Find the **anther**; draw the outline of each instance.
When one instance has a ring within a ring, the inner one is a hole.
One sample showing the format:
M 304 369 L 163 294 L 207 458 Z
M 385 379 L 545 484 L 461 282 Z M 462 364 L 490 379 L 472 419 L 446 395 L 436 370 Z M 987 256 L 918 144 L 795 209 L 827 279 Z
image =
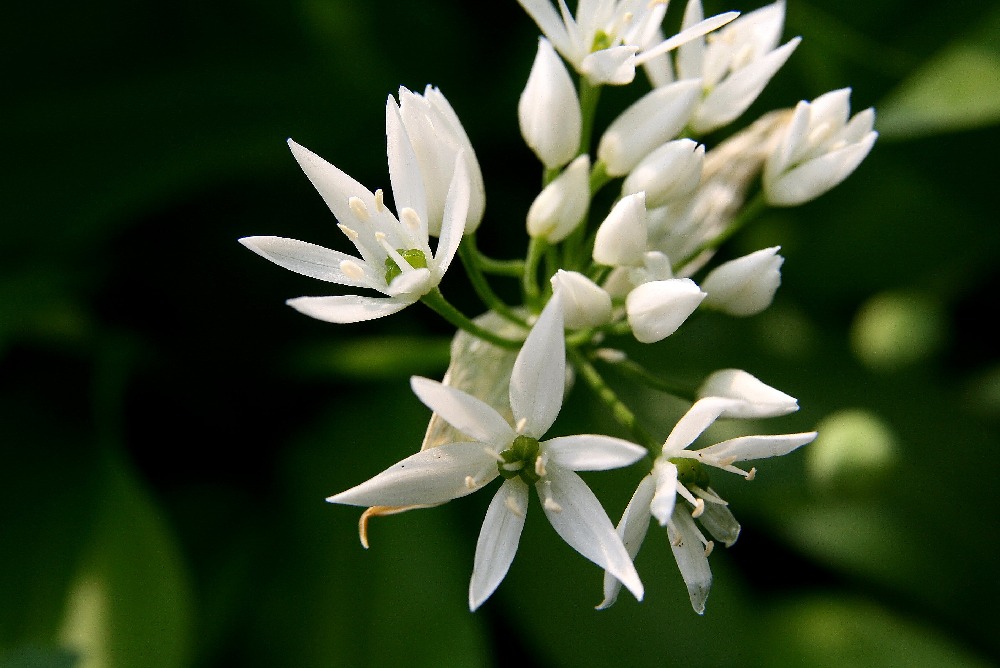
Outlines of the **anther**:
M 466 488 L 471 490 L 476 488 L 476 480 L 471 476 L 466 476 L 464 482 Z
M 386 208 L 384 202 L 384 194 L 382 189 L 377 189 L 374 194 L 376 209 L 378 213 L 384 212 Z
M 400 212 L 400 220 L 405 226 L 413 232 L 419 232 L 422 225 L 419 215 L 415 210 L 409 207 L 405 207 Z
M 505 499 L 505 505 L 508 510 L 519 517 L 524 517 L 524 510 L 518 503 L 514 496 L 508 495 Z
M 705 503 L 703 499 L 699 498 L 696 501 L 694 508 L 692 512 L 692 518 L 697 518 L 701 516 L 704 512 L 705 508 Z
M 714 549 L 714 542 L 712 541 L 708 541 L 705 546 L 705 550 L 704 553 L 705 557 L 711 556 L 710 555 Z
M 536 474 L 540 477 L 544 477 L 546 474 L 546 470 L 545 466 L 544 457 L 538 457 L 535 461 L 534 469 Z
M 551 497 L 546 497 L 543 503 L 544 507 L 549 510 L 557 513 L 563 510 L 561 506 Z
M 750 469 L 750 471 L 746 474 L 745 478 L 747 481 L 751 481 L 755 478 L 756 474 L 756 468 L 754 467 Z
M 356 242 L 360 235 L 354 230 L 342 224 L 338 224 L 338 226 L 341 230 L 352 242 Z
M 370 214 L 366 205 L 360 198 L 351 196 L 348 201 L 349 207 L 354 215 L 364 221 L 370 220 Z
M 527 422 L 527 417 L 523 417 L 517 423 L 515 429 L 517 434 L 523 434 L 524 429 L 526 428 Z
M 362 281 L 365 277 L 365 273 L 361 266 L 355 262 L 350 260 L 345 260 L 340 263 L 340 270 L 350 279 L 356 281 Z

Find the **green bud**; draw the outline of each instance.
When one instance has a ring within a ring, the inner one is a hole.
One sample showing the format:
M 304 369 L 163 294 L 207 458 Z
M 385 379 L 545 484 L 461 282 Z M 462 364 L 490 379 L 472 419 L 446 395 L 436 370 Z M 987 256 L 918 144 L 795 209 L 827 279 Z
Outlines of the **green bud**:
M 408 264 L 414 269 L 427 268 L 428 266 L 426 257 L 423 251 L 416 249 L 397 249 L 397 251 Z M 385 258 L 385 279 L 387 285 L 391 283 L 393 279 L 402 274 L 402 270 L 397 264 L 391 256 Z

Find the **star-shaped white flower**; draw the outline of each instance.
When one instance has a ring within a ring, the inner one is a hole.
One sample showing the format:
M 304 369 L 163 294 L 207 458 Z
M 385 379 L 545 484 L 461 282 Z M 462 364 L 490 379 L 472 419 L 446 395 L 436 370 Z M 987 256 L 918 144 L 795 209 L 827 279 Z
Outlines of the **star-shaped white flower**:
M 529 487 L 534 486 L 550 523 L 570 546 L 604 569 L 641 599 L 644 591 L 628 553 L 598 499 L 576 472 L 612 469 L 630 465 L 646 454 L 642 447 L 613 437 L 587 434 L 540 440 L 555 420 L 561 408 L 565 382 L 565 347 L 561 299 L 558 293 L 548 303 L 526 339 L 513 368 L 509 394 L 514 421 L 513 426 L 492 407 L 465 392 L 425 378 L 413 377 L 412 389 L 425 404 L 470 439 L 466 442 L 452 443 L 418 452 L 356 487 L 328 498 L 329 502 L 360 506 L 401 506 L 438 504 L 472 493 L 499 476 L 505 478 L 488 509 L 477 544 L 469 593 L 470 610 L 478 608 L 498 587 L 513 561 L 528 507 Z
M 724 396 L 707 396 L 697 401 L 672 429 L 651 472 L 640 484 L 629 503 L 618 526 L 618 531 L 632 559 L 638 554 L 652 517 L 667 528 L 672 549 L 695 612 L 703 614 L 712 579 L 707 559 L 715 544 L 704 536 L 693 520 L 697 518 L 712 537 L 730 547 L 736 540 L 741 529 L 725 502 L 708 484 L 708 476 L 702 464 L 739 474 L 751 481 L 757 469 L 743 470 L 734 463 L 784 455 L 815 439 L 816 432 L 782 435 L 754 435 L 735 438 L 694 451 L 687 448 L 719 417 L 760 417 L 785 414 L 797 408 L 795 400 L 762 383 L 744 371 L 728 370 L 714 375 L 704 387 L 719 389 Z M 604 599 L 598 608 L 602 610 L 615 602 L 621 585 L 606 571 L 604 583 Z M 677 495 L 686 503 L 677 504 Z

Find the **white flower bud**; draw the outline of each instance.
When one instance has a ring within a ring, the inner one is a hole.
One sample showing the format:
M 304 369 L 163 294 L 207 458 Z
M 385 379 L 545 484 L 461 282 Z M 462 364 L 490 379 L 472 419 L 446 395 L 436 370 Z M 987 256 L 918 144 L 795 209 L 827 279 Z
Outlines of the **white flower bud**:
M 770 204 L 778 206 L 791 206 L 803 203 L 815 198 L 837 185 L 853 172 L 870 151 L 878 135 L 873 129 L 874 110 L 870 108 L 862 111 L 850 118 L 849 87 L 826 93 L 810 103 L 805 101 L 799 102 L 779 144 L 767 159 L 763 179 L 764 190 Z
M 582 121 L 579 101 L 571 78 L 563 63 L 547 39 L 540 37 L 536 56 L 526 86 L 519 100 L 518 111 L 520 130 L 527 144 L 535 153 L 548 170 L 563 166 L 574 157 L 579 149 Z
M 460 153 L 465 164 L 470 191 L 470 200 L 464 233 L 474 232 L 481 221 L 485 207 L 485 191 L 481 171 L 470 141 L 453 109 L 437 88 L 428 86 L 422 96 L 401 87 L 399 93 L 399 104 L 390 96 L 387 101 L 386 114 L 387 151 L 394 202 L 398 211 L 411 207 L 427 226 L 429 234 L 439 236 L 449 187 L 452 179 L 456 159 Z
M 702 282 L 702 287 L 708 294 L 704 304 L 734 316 L 749 316 L 759 313 L 769 306 L 781 281 L 780 268 L 784 258 L 776 253 L 781 248 L 776 246 L 758 251 L 723 264 L 712 270 Z
M 590 164 L 588 155 L 582 155 L 569 164 L 558 177 L 546 186 L 536 198 L 529 209 L 527 216 L 527 231 L 532 238 L 542 238 L 551 243 L 558 243 L 571 233 L 583 220 L 589 203 L 589 178 Z
M 609 266 L 642 266 L 647 241 L 645 193 L 640 192 L 623 198 L 614 206 L 597 231 L 593 251 L 594 262 Z
M 564 315 L 564 324 L 567 329 L 578 329 L 595 327 L 611 322 L 612 310 L 611 296 L 583 274 L 572 271 L 559 270 L 551 279 L 553 290 L 560 292 Z
M 679 139 L 662 145 L 647 156 L 631 171 L 624 181 L 622 188 L 623 195 L 644 191 L 646 195 L 646 206 L 651 209 L 661 207 L 674 200 L 680 199 L 692 193 L 700 184 L 704 159 L 705 147 L 689 139 Z
M 629 293 L 626 299 L 627 318 L 636 339 L 643 343 L 651 343 L 659 341 L 675 332 L 697 307 L 706 296 L 692 280 L 685 278 L 649 282 L 641 285 Z
M 746 419 L 782 416 L 798 410 L 799 406 L 796 399 L 764 383 L 746 371 L 735 369 L 724 369 L 711 374 L 699 389 L 697 393 L 698 398 L 715 397 L 733 400 L 731 404 L 724 411 L 721 417 Z
M 615 119 L 602 136 L 597 152 L 597 158 L 605 164 L 607 173 L 613 177 L 625 175 L 635 167 L 642 159 L 656 148 L 677 136 L 687 123 L 700 97 L 701 83 L 697 79 L 678 81 L 651 91 L 634 103 Z

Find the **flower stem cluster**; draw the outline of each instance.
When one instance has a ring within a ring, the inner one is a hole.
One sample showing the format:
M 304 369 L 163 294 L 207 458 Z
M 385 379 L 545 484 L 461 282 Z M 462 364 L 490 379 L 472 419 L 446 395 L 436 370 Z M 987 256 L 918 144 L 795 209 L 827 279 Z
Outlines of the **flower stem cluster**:
M 741 436 L 696 449 L 693 445 L 716 421 L 776 418 L 798 410 L 798 401 L 740 369 L 710 372 L 700 387 L 676 386 L 606 344 L 624 336 L 649 345 L 671 337 L 690 317 L 708 308 L 733 317 L 751 317 L 770 307 L 782 279 L 778 245 L 714 264 L 715 253 L 770 206 L 795 206 L 824 194 L 856 169 L 875 143 L 872 109 L 850 116 L 849 89 L 838 90 L 727 130 L 721 143 L 707 141 L 742 117 L 799 45 L 798 36 L 782 43 L 784 0 L 740 16 L 736 11 L 705 18 L 699 0 L 688 0 L 679 34 L 662 33 L 666 2 L 641 0 L 580 1 L 574 15 L 563 0 L 517 0 L 543 32 L 517 108 L 517 126 L 540 163 L 543 187 L 523 215 L 528 247 L 524 259 L 495 259 L 479 251 L 475 235 L 486 214 L 485 186 L 473 146 L 453 108 L 438 89 L 428 86 L 422 95 L 403 89 L 386 103 L 386 149 L 393 206 L 320 157 L 289 139 L 292 154 L 327 204 L 357 255 L 277 236 L 241 238 L 242 244 L 279 266 L 309 277 L 379 294 L 292 298 L 290 306 L 321 321 L 347 323 L 382 318 L 420 301 L 458 328 L 449 370 L 442 382 L 414 376 L 411 389 L 433 414 L 421 448 L 363 483 L 328 498 L 332 503 L 366 507 L 359 527 L 366 548 L 369 518 L 437 505 L 474 493 L 500 478 L 477 541 L 469 592 L 469 607 L 475 611 L 498 588 L 514 559 L 533 487 L 546 518 L 568 544 L 605 572 L 603 608 L 614 603 L 623 584 L 641 601 L 644 588 L 633 563 L 653 519 L 665 530 L 695 612 L 703 613 L 712 580 L 707 558 L 715 543 L 734 544 L 741 528 L 721 495 L 710 485 L 712 468 L 753 479 L 757 471 L 741 463 L 790 453 L 815 438 L 815 432 Z M 593 393 L 629 440 L 598 434 L 547 437 L 574 377 Z M 691 406 L 666 436 L 644 424 L 604 377 L 605 370 L 688 402 Z M 616 528 L 578 471 L 609 471 L 643 462 L 645 474 Z M 438 287 L 456 255 L 487 312 L 474 319 L 453 306 Z M 640 67 L 649 81 L 603 130 L 594 126 L 602 87 L 635 84 Z M 503 300 L 493 285 L 508 280 L 520 288 L 521 303 Z M 610 209 L 597 211 L 595 196 L 606 187 L 616 189 Z

